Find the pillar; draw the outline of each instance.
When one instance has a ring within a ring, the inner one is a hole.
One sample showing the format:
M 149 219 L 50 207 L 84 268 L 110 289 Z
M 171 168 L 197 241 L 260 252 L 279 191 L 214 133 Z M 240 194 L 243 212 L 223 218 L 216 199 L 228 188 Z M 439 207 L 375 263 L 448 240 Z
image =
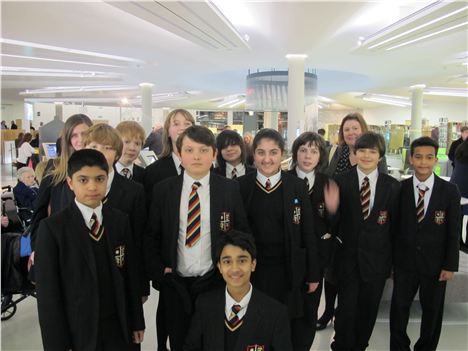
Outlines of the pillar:
M 422 118 L 423 96 L 423 90 L 425 87 L 425 85 L 421 84 L 419 85 L 415 85 L 410 87 L 412 94 L 411 118 L 410 133 L 410 142 L 422 135 Z
M 142 117 L 141 124 L 147 135 L 152 129 L 152 92 L 153 84 L 149 83 L 140 83 L 141 102 L 142 110 Z
M 227 113 L 227 125 L 232 127 L 233 123 L 233 112 L 232 110 L 228 110 Z
M 304 72 L 305 59 L 307 58 L 307 55 L 294 55 L 290 54 L 285 56 L 288 60 L 288 117 L 287 140 L 288 149 L 291 150 L 292 144 L 299 132 L 300 134 L 300 127 L 299 122 L 304 119 L 304 81 L 305 77 Z

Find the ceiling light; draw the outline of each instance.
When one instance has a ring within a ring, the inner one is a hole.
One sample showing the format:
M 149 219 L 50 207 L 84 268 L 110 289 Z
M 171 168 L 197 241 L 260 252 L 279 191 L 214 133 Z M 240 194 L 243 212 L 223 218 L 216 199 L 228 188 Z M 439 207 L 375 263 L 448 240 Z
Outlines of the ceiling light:
M 235 100 L 228 101 L 221 104 L 217 106 L 219 108 L 229 105 L 236 102 L 240 100 L 241 99 L 233 99 Z
M 447 96 L 460 97 L 468 97 L 468 89 L 460 88 L 449 88 L 433 87 L 429 87 L 424 90 L 424 94 L 431 95 Z
M 141 64 L 145 63 L 144 61 L 132 58 L 121 56 L 112 55 L 95 52 L 74 49 L 61 47 L 42 44 L 30 42 L 16 40 L 3 38 L 0 38 L 0 43 L 19 46 L 35 48 L 68 53 L 82 55 L 97 57 L 114 60 L 136 63 L 140 63 Z
M 35 76 L 58 77 L 70 77 L 103 78 L 120 78 L 122 74 L 111 72 L 104 72 L 86 71 L 72 70 L 52 69 L 32 68 L 26 67 L 22 67 L 0 66 L 0 75 L 5 76 Z
M 386 49 L 386 51 L 388 51 L 404 46 L 420 41 L 448 31 L 464 26 L 468 25 L 468 21 L 465 21 L 465 22 L 446 28 L 426 35 L 413 39 L 397 45 L 391 47 Z
M 233 25 L 244 26 L 252 26 L 255 22 L 252 15 L 246 5 L 244 1 L 237 0 L 235 1 L 215 0 L 211 0 L 211 1 Z
M 229 108 L 232 108 L 242 104 L 246 102 L 246 99 L 243 99 L 229 106 Z
M 291 59 L 305 59 L 309 56 L 305 54 L 288 54 L 285 56 L 288 60 Z
M 58 87 L 47 87 L 39 89 L 32 89 L 34 90 L 29 89 L 19 93 L 21 95 L 47 94 L 58 93 L 70 93 L 85 92 L 108 91 L 121 91 L 138 90 L 138 86 L 127 86 L 121 85 L 123 86 L 80 86 Z
M 15 58 L 25 59 L 36 60 L 54 62 L 68 63 L 85 65 L 89 65 L 107 67 L 121 68 L 122 66 L 113 65 L 107 64 L 95 63 L 79 61 L 66 60 L 54 59 L 39 57 L 33 57 L 20 55 L 0 54 L 0 56 Z
M 404 107 L 411 106 L 411 102 L 409 98 L 398 96 L 389 95 L 381 94 L 373 94 L 367 93 L 360 96 L 363 100 L 373 102 L 374 102 L 402 107 Z
M 129 104 L 129 102 L 128 98 L 122 98 L 121 101 L 122 104 L 125 105 Z

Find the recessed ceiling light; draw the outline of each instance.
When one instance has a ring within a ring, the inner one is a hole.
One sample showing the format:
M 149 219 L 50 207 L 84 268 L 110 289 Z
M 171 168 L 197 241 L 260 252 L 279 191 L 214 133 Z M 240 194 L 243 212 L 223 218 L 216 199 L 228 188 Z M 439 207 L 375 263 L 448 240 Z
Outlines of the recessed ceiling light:
M 1 54 L 0 55 L 1 56 L 15 58 L 25 59 L 36 60 L 52 62 L 71 63 L 73 64 L 88 65 L 107 67 L 111 67 L 118 68 L 125 67 L 123 66 L 113 65 L 107 64 L 95 63 L 79 61 L 68 60 L 50 59 L 51 58 L 35 57 L 19 55 Z

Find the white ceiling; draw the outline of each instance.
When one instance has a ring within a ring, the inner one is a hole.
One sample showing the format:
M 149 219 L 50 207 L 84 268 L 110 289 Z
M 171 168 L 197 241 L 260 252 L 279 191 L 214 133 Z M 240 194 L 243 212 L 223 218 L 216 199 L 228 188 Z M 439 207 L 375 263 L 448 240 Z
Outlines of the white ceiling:
M 91 52 L 134 59 L 128 60 L 91 56 L 85 53 L 73 53 L 35 47 L 31 44 L 14 45 L 3 43 L 1 60 L 4 67 L 20 67 L 117 73 L 111 78 L 85 78 L 32 77 L 7 75 L 2 76 L 2 99 L 18 99 L 31 96 L 19 96 L 19 91 L 49 87 L 107 85 L 128 85 L 136 88 L 140 82 L 154 83 L 153 93 L 180 93 L 185 99 L 154 103 L 157 107 L 217 108 L 210 99 L 245 92 L 247 70 L 287 69 L 286 53 L 307 54 L 306 68 L 317 69 L 319 95 L 335 99 L 340 103 L 356 107 L 373 106 L 354 96 L 367 92 L 410 96 L 409 86 L 422 83 L 429 86 L 466 88 L 468 66 L 462 66 L 460 59 L 466 58 L 468 46 L 466 25 L 437 36 L 391 51 L 371 51 L 357 48 L 357 39 L 367 37 L 429 4 L 429 1 L 379 1 L 367 2 L 345 1 L 239 1 L 228 0 L 227 4 L 242 10 L 237 18 L 225 9 L 227 3 L 158 1 L 121 2 L 109 1 L 77 2 L 1 1 L 1 37 L 5 39 Z M 82 98 L 134 97 L 139 94 L 137 88 L 128 91 L 48 94 L 57 98 L 73 97 L 78 101 Z M 26 57 L 36 57 L 72 61 L 66 62 L 36 60 Z M 96 63 L 117 67 L 89 65 Z M 428 96 L 424 99 L 442 99 L 437 97 Z M 463 102 L 464 98 L 450 98 Z M 27 56 L 20 58 L 5 55 Z

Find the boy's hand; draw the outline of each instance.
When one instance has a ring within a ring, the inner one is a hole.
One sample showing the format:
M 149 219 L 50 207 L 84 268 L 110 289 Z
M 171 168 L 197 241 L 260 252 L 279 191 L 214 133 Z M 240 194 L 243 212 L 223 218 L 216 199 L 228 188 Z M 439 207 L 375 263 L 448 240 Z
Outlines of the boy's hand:
M 454 272 L 443 270 L 442 270 L 439 277 L 439 281 L 446 281 L 451 280 L 454 276 Z
M 33 251 L 29 257 L 27 265 L 27 270 L 30 271 L 32 266 L 34 265 L 34 263 L 35 251 Z
M 141 331 L 133 331 L 132 335 L 133 343 L 139 344 L 143 342 L 144 336 L 144 330 L 139 330 Z
M 308 287 L 307 291 L 307 295 L 308 294 L 315 292 L 319 285 L 319 282 L 314 282 L 312 283 L 306 283 Z
M 324 199 L 327 210 L 330 214 L 334 214 L 337 210 L 339 205 L 339 188 L 337 184 L 332 180 L 330 180 L 327 185 L 326 183 L 324 189 Z
M 148 300 L 149 296 L 142 296 L 142 304 L 143 304 Z
M 1 216 L 1 226 L 6 227 L 8 226 L 9 222 L 9 220 L 7 216 Z
M 172 273 L 172 268 L 168 267 L 165 267 L 164 270 L 164 274 Z

